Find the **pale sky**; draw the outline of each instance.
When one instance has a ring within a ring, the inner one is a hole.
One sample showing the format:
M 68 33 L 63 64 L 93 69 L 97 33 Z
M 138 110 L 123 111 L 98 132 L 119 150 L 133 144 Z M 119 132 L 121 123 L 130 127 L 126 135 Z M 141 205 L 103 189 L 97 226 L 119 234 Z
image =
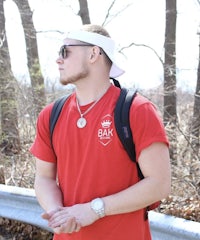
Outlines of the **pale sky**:
M 121 47 L 126 46 L 133 42 L 137 44 L 144 44 L 149 46 L 155 50 L 161 58 L 163 55 L 164 35 L 165 27 L 165 0 L 126 0 L 118 1 L 111 13 L 113 15 L 130 3 L 129 7 L 105 26 L 111 35 Z M 33 18 L 37 32 L 39 52 L 42 71 L 47 81 L 55 83 L 58 79 L 59 74 L 55 62 L 59 47 L 62 43 L 63 35 L 58 32 L 66 32 L 70 29 L 78 27 L 82 24 L 80 18 L 76 15 L 78 11 L 78 1 L 70 0 L 64 0 L 69 4 L 64 3 L 60 0 L 29 0 L 31 6 L 34 11 Z M 195 0 L 178 0 L 177 33 L 177 51 L 178 85 L 182 85 L 185 88 L 195 89 L 197 74 L 199 36 L 197 34 L 197 30 L 200 23 L 200 7 Z M 123 85 L 145 88 L 155 87 L 162 82 L 163 74 L 163 69 L 161 63 L 153 52 L 147 48 L 141 47 L 133 47 L 124 51 L 126 58 L 126 74 L 119 79 Z M 5 4 L 6 24 L 9 47 L 12 63 L 12 68 L 14 73 L 18 78 L 27 75 L 25 43 L 19 15 L 17 8 L 12 0 L 6 0 Z M 91 22 L 98 24 L 102 24 L 107 13 L 107 10 L 113 0 L 88 0 Z M 55 29 L 57 32 L 47 32 Z

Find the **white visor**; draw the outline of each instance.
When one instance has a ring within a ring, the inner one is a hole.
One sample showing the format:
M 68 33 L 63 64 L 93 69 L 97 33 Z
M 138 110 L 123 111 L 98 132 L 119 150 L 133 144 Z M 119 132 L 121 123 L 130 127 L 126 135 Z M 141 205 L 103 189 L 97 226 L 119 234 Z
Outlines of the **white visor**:
M 116 46 L 114 41 L 109 37 L 104 36 L 100 34 L 95 33 L 82 30 L 77 30 L 79 31 L 71 31 L 67 34 L 67 38 L 77 40 L 91 44 L 98 46 L 103 49 L 112 62 L 112 64 L 110 72 L 110 77 L 113 78 L 119 77 L 121 75 L 125 72 L 123 69 L 124 68 L 119 66 L 122 65 L 122 61 L 120 64 L 119 54 L 116 49 Z

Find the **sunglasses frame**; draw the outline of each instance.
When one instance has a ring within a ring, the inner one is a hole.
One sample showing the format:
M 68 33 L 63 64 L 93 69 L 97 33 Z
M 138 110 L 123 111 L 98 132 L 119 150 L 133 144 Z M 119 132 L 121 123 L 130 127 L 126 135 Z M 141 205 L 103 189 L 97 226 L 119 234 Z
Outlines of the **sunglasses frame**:
M 64 46 L 63 44 L 60 48 L 59 53 L 59 57 L 62 57 L 62 59 L 66 59 L 68 57 L 67 52 L 67 47 L 69 47 L 73 46 L 71 47 L 76 46 L 95 46 L 91 44 L 67 44 L 69 45 L 65 44 Z

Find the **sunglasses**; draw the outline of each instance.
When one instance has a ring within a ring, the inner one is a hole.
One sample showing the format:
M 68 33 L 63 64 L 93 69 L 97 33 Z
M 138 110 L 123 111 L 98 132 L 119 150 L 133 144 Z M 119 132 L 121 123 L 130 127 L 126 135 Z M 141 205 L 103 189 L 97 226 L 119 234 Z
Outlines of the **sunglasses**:
M 70 45 L 65 45 L 61 46 L 60 50 L 59 51 L 59 57 L 62 57 L 62 59 L 66 59 L 68 56 L 68 49 L 66 48 L 73 46 L 94 46 L 90 44 L 68 44 Z

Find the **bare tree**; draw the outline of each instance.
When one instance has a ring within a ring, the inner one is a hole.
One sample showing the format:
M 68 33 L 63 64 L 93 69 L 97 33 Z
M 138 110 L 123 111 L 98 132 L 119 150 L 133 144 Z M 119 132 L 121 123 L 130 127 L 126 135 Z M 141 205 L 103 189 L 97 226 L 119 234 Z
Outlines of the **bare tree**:
M 37 42 L 36 33 L 36 31 L 33 23 L 32 14 L 33 14 L 31 10 L 29 5 L 28 0 L 14 0 L 19 10 L 21 17 L 23 27 L 25 36 L 26 48 L 28 61 L 28 65 L 33 93 L 33 97 L 36 110 L 36 115 L 39 115 L 38 114 L 44 106 L 46 101 L 45 100 L 45 92 L 44 79 L 41 72 L 40 67 Z
M 8 46 L 7 41 L 5 25 L 4 7 L 3 5 L 4 1 L 0 0 L 0 106 L 1 114 L 0 112 L 1 122 L 1 135 L 0 139 L 1 145 L 1 151 L 7 154 L 12 154 L 17 153 L 20 149 L 20 144 L 18 126 L 17 101 L 16 98 L 17 93 L 16 92 L 16 82 L 12 73 L 11 68 L 10 58 L 8 50 Z
M 78 15 L 81 17 L 82 23 L 83 24 L 89 24 L 91 23 L 89 13 L 88 4 L 87 0 L 79 0 L 79 4 L 80 8 Z
M 199 61 L 197 75 L 197 81 L 195 94 L 194 98 L 194 102 L 193 117 L 191 133 L 192 133 L 192 142 L 193 148 L 195 151 L 195 155 L 198 156 L 200 145 L 200 109 L 200 42 L 199 43 Z M 200 36 L 200 29 L 198 33 L 199 34 L 199 38 Z M 200 40 L 200 38 L 198 39 Z
M 174 159 L 176 158 L 176 152 L 177 144 L 176 135 L 177 113 L 176 104 L 177 106 L 176 85 L 176 25 L 177 11 L 176 0 L 166 0 L 166 18 L 165 41 L 165 49 L 164 72 L 164 121 L 168 128 L 166 129 L 170 130 L 169 135 L 169 139 L 171 143 L 171 148 L 170 150 L 171 158 Z
M 114 14 L 111 14 L 112 9 L 113 11 L 114 6 L 117 1 L 118 0 L 113 0 L 110 5 L 107 12 L 104 20 L 102 24 L 102 26 L 104 26 L 110 22 L 115 18 L 118 16 L 129 7 L 133 4 L 131 3 L 130 3 L 125 6 Z M 88 4 L 87 0 L 78 0 L 79 2 L 80 9 L 78 14 L 81 18 L 82 22 L 82 24 L 90 24 L 91 22 L 89 13 Z

